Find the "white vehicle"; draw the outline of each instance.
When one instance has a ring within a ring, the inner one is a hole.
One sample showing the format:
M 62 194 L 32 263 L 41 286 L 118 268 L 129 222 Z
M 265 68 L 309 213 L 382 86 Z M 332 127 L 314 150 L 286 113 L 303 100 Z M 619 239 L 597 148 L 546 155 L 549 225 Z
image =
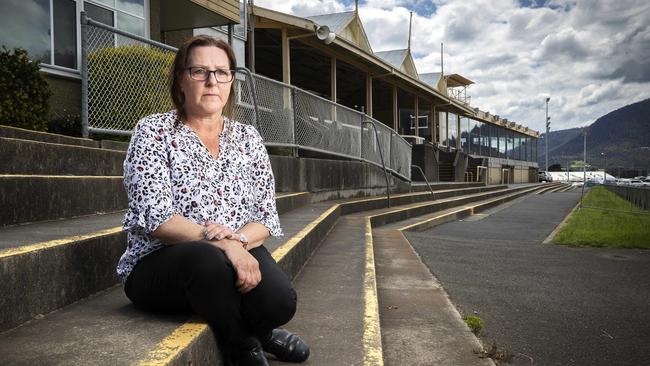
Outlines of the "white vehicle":
M 538 174 L 539 182 L 549 182 L 553 181 L 553 177 L 546 171 L 540 171 Z
M 642 187 L 644 186 L 644 182 L 642 180 L 638 179 L 631 179 L 630 181 L 630 185 L 633 186 L 638 187 Z
M 622 178 L 617 180 L 616 185 L 623 185 L 621 186 L 631 185 L 631 180 L 626 178 Z

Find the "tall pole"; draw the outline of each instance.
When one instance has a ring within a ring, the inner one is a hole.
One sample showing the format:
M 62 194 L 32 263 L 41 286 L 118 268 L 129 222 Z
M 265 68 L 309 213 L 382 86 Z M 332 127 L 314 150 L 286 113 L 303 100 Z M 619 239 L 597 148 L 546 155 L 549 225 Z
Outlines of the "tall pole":
M 601 153 L 601 154 L 604 158 L 604 177 L 603 184 L 606 184 L 606 178 L 607 172 L 606 174 L 607 164 L 607 155 L 605 153 Z
M 545 120 L 546 126 L 545 147 L 545 152 L 546 150 L 545 157 L 545 170 L 548 171 L 548 166 L 549 168 L 548 161 L 548 144 L 550 128 L 550 119 L 548 116 L 548 104 L 550 100 L 550 97 L 546 97 L 546 107 Z
M 584 190 L 586 183 L 586 163 L 587 165 L 586 158 L 586 143 L 587 127 L 583 127 L 582 131 L 583 135 L 583 182 L 581 195 L 580 204 L 580 208 L 584 207 L 583 206 Z

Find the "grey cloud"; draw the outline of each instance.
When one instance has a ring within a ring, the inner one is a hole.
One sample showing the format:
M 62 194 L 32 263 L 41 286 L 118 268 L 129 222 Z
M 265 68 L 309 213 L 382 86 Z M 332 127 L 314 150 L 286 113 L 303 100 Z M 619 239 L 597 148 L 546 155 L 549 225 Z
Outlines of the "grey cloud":
M 616 78 L 622 77 L 624 83 L 639 82 L 639 83 L 650 82 L 650 61 L 646 61 L 645 63 L 634 61 L 636 60 L 627 60 L 618 68 L 611 74 L 611 77 Z
M 553 60 L 558 58 L 576 60 L 585 59 L 590 53 L 586 46 L 578 39 L 573 29 L 569 28 L 561 31 L 561 32 L 548 35 L 541 43 L 538 58 L 546 60 Z

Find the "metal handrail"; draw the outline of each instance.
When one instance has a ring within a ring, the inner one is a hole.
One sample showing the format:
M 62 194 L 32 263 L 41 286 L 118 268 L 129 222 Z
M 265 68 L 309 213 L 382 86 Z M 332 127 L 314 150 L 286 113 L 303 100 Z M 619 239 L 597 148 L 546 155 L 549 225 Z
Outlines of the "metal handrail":
M 486 185 L 487 183 L 487 167 L 479 165 L 480 166 L 476 166 L 477 170 L 477 182 L 480 182 L 480 171 L 481 169 L 485 169 L 486 173 Z
M 253 105 L 255 116 L 255 128 L 259 130 L 259 110 L 257 100 L 257 95 L 254 83 L 252 81 L 253 78 L 251 72 L 247 68 L 243 67 L 237 67 L 235 72 L 241 72 L 247 75 L 246 79 L 247 79 L 251 93 Z
M 422 169 L 422 168 L 417 165 L 411 165 L 412 168 L 415 168 L 419 170 L 423 177 L 431 193 L 433 199 L 434 196 L 435 197 L 434 191 L 430 185 L 428 180 Z
M 361 123 L 362 127 L 365 124 L 369 124 L 372 126 L 375 133 L 376 140 L 378 148 L 379 151 L 385 178 L 386 182 L 387 203 L 387 207 L 391 208 L 390 191 L 390 186 L 388 178 L 388 173 L 386 169 L 385 163 L 381 146 L 378 136 L 378 132 L 376 127 L 373 121 L 362 121 Z

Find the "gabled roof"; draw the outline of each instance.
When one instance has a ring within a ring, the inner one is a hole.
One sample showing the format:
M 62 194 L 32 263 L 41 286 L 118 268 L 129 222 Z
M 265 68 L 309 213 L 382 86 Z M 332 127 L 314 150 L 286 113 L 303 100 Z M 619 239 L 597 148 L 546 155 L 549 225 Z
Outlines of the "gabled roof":
M 394 50 L 377 52 L 374 54 L 394 67 L 400 70 L 409 49 L 402 49 L 400 50 Z
M 355 13 L 354 11 L 350 11 L 346 12 L 320 15 L 305 17 L 311 20 L 318 24 L 323 25 L 327 25 L 331 31 L 338 34 L 351 22 L 354 17 Z
M 375 53 L 376 57 L 377 56 L 397 69 L 402 71 L 416 79 L 418 79 L 418 75 L 417 70 L 409 49 L 402 49 L 400 50 L 396 50 L 384 51 Z
M 305 18 L 319 25 L 325 25 L 339 37 L 343 38 L 351 42 L 368 53 L 372 53 L 371 47 L 361 21 L 356 11 L 348 11 L 339 13 L 327 14 L 307 17 Z
M 442 74 L 438 72 L 439 73 L 425 73 L 419 74 L 419 78 L 424 82 L 429 85 L 435 88 L 437 88 L 438 83 L 440 80 Z

